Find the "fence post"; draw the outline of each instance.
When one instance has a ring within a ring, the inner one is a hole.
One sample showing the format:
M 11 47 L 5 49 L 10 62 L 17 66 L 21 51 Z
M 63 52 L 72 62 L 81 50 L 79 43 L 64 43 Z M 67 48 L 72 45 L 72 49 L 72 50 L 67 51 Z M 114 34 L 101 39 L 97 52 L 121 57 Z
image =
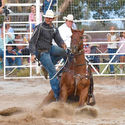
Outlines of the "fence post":
M 38 25 L 40 22 L 40 0 L 36 0 L 36 24 Z M 38 66 L 38 62 L 36 60 L 36 73 L 39 74 L 40 72 L 40 66 Z
M 36 0 L 36 24 L 38 25 L 40 22 L 40 0 Z

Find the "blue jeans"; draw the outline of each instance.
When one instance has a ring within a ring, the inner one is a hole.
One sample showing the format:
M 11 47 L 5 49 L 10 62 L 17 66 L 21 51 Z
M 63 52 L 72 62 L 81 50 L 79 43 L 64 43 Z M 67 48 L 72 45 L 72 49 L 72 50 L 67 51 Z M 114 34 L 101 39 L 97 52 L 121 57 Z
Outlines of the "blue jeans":
M 0 47 L 0 58 L 2 58 L 2 61 L 0 61 L 0 69 L 2 69 L 3 65 L 4 57 L 4 53 L 2 49 Z
M 22 65 L 22 62 L 21 57 L 15 57 L 15 60 L 11 60 L 11 61 L 10 63 L 9 58 L 6 58 L 6 66 L 13 66 L 15 64 L 18 66 Z M 8 67 L 7 69 L 9 69 Z M 20 69 L 19 67 L 18 69 Z
M 108 49 L 108 53 L 116 53 L 117 49 Z M 112 65 L 110 65 L 110 72 L 114 72 L 114 66 Z M 114 59 L 111 61 L 114 62 L 118 61 L 117 54 Z M 113 56 L 114 55 L 109 55 L 110 60 Z
M 2 49 L 0 47 L 0 58 L 3 58 L 4 57 L 4 53 Z
M 56 73 L 56 70 L 54 65 L 58 63 L 57 62 L 61 59 L 66 57 L 66 53 L 65 50 L 57 46 L 52 46 L 49 52 L 45 52 L 40 54 L 40 61 L 41 63 L 48 72 L 49 74 L 49 78 L 51 79 Z M 60 89 L 60 84 L 57 76 L 55 77 L 51 80 L 50 80 L 50 84 L 52 89 L 54 93 L 54 96 L 58 101 Z

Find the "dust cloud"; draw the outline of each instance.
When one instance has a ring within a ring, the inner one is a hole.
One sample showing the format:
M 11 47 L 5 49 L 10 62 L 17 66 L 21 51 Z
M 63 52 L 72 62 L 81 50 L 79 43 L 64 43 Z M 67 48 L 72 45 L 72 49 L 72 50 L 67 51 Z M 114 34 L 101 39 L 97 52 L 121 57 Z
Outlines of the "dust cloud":
M 95 88 L 94 92 L 96 100 L 96 105 L 94 106 L 89 106 L 85 105 L 84 107 L 78 107 L 78 103 L 76 102 L 71 103 L 53 102 L 47 105 L 38 108 L 39 105 L 47 94 L 49 92 L 50 88 L 49 81 L 41 79 L 19 80 L 1 80 L 0 83 L 0 125 L 125 125 L 125 105 L 124 107 L 125 101 L 125 88 L 124 77 L 120 78 L 106 77 L 96 77 L 94 78 Z

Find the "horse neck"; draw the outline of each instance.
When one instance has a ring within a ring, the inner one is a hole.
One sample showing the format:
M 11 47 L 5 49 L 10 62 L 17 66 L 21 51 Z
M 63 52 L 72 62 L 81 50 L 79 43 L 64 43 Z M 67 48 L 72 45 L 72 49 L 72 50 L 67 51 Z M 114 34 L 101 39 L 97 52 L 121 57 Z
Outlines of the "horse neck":
M 84 52 L 83 54 L 77 55 L 74 57 L 74 66 L 76 73 L 78 73 L 82 74 L 86 73 L 86 62 Z

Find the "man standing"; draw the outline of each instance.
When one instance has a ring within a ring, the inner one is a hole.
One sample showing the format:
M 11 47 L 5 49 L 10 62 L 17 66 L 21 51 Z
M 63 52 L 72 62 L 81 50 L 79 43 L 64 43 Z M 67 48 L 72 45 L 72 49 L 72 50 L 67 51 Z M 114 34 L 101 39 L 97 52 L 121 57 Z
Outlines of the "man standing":
M 59 33 L 57 29 L 53 26 L 52 21 L 53 21 L 55 16 L 54 17 L 54 12 L 51 10 L 47 10 L 46 14 L 42 16 L 46 17 L 45 18 L 45 21 L 37 26 L 29 43 L 29 47 L 32 57 L 32 62 L 34 59 L 36 55 L 38 59 L 39 59 L 41 63 L 48 72 L 49 74 L 50 82 L 52 90 L 53 90 L 55 99 L 58 100 L 59 96 L 60 87 L 58 78 L 57 77 L 55 74 L 56 74 L 56 70 L 54 65 L 62 58 L 65 58 L 66 56 L 66 51 L 65 53 L 66 46 L 62 39 L 61 38 Z M 58 46 L 54 46 L 53 47 L 52 42 L 53 38 Z
M 116 30 L 114 26 L 111 26 L 110 29 L 111 32 L 107 34 L 107 38 L 108 42 L 112 42 L 114 43 L 110 43 L 107 45 L 108 51 L 108 53 L 116 53 L 117 51 L 117 46 L 118 46 L 116 42 L 118 40 L 118 36 L 117 35 L 114 31 Z M 112 63 L 110 66 L 110 73 L 113 74 L 115 73 L 114 69 L 114 65 Z M 114 62 L 118 61 L 118 56 L 115 56 L 115 58 L 111 61 Z M 113 58 L 113 55 L 108 54 L 110 55 L 109 56 L 110 60 Z
M 70 48 L 71 40 L 72 33 L 71 28 L 75 29 L 72 27 L 76 24 L 73 23 L 73 16 L 74 15 L 71 14 L 67 15 L 67 17 L 63 17 L 63 18 L 65 21 L 66 22 L 59 27 L 59 32 L 67 47 Z M 74 25 L 73 26 L 73 24 L 74 24 Z M 76 30 L 76 27 L 75 28 Z

